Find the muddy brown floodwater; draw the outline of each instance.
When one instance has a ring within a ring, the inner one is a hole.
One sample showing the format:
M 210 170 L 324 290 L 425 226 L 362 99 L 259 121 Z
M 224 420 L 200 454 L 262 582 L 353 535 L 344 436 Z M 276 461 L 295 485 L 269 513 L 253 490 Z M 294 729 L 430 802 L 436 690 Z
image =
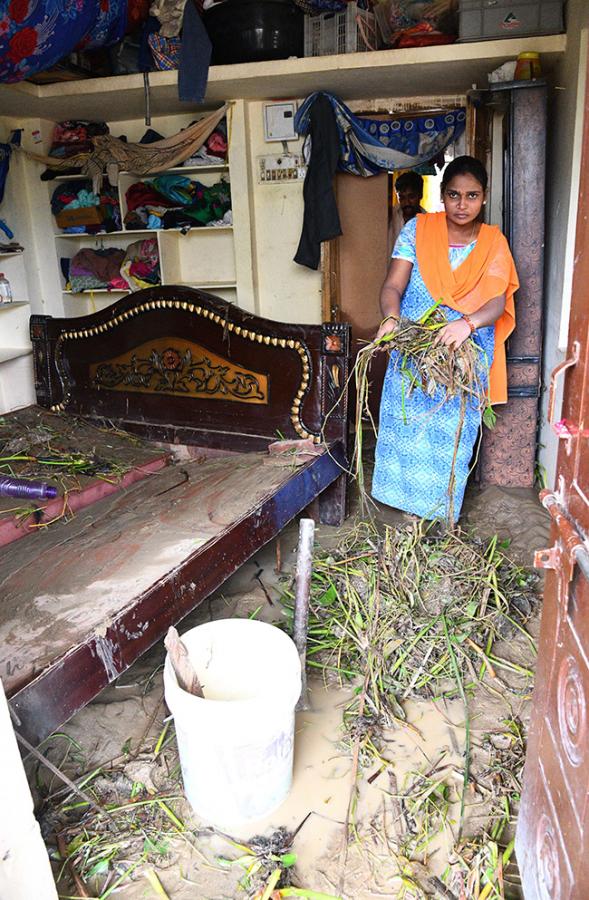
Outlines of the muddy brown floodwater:
M 350 841 L 346 841 L 345 823 L 354 780 L 350 748 L 342 743 L 342 712 L 352 696 L 352 688 L 328 685 L 314 676 L 310 681 L 311 710 L 297 714 L 293 789 L 285 803 L 268 818 L 236 831 L 232 837 L 247 844 L 254 835 L 270 834 L 280 826 L 292 831 L 311 813 L 294 840 L 296 885 L 349 900 L 426 896 L 400 878 L 403 854 L 412 825 L 411 808 L 403 794 L 427 775 L 428 784 L 442 784 L 443 798 L 440 826 L 433 827 L 426 846 L 420 848 L 419 859 L 429 873 L 441 876 L 448 866 L 457 836 L 464 765 L 465 715 L 461 701 L 410 700 L 404 703 L 407 722 L 385 732 L 383 755 L 390 764 L 374 763 L 359 772 L 357 800 L 350 814 Z M 155 648 L 91 704 L 71 719 L 63 729 L 85 749 L 85 771 L 121 755 L 122 748 L 154 747 L 165 717 L 161 665 L 165 656 L 162 646 Z M 151 866 L 170 900 L 223 900 L 248 896 L 238 883 L 244 869 L 219 865 L 219 856 L 236 858 L 240 852 L 191 814 L 186 802 L 178 809 L 192 836 L 175 840 L 169 860 Z M 530 566 L 534 549 L 547 545 L 548 519 L 532 491 L 493 489 L 469 491 L 462 524 L 483 538 L 496 533 L 511 540 L 510 555 L 522 564 Z M 180 634 L 202 621 L 231 616 L 246 616 L 259 609 L 259 616 L 272 622 L 282 616 L 279 605 L 280 577 L 275 571 L 275 544 L 271 544 L 243 567 L 221 590 L 179 625 Z M 504 695 L 480 690 L 470 701 L 472 769 L 476 777 L 466 794 L 465 833 L 477 833 L 485 824 L 487 812 L 485 789 L 476 782 L 489 760 L 488 734 L 502 731 L 507 715 L 526 724 L 529 713 L 529 691 Z M 135 900 L 159 896 L 139 866 L 112 896 Z M 298 526 L 294 522 L 280 536 L 284 572 L 292 571 Z M 127 774 L 135 780 L 150 783 L 150 760 L 143 754 Z M 342 530 L 320 527 L 316 539 L 327 546 L 341 540 Z M 397 513 L 380 509 L 380 520 L 392 523 L 400 519 Z M 537 633 L 538 610 L 528 629 Z M 63 880 L 61 894 L 76 894 Z M 419 876 L 419 865 L 411 874 Z

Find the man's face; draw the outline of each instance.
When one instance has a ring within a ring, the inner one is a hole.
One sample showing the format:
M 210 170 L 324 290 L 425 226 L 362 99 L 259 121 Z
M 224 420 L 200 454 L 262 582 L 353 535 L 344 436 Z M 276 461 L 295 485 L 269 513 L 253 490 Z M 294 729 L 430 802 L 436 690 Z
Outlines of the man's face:
M 415 189 L 408 188 L 397 191 L 398 200 L 402 210 L 405 222 L 417 215 L 420 206 L 421 196 Z

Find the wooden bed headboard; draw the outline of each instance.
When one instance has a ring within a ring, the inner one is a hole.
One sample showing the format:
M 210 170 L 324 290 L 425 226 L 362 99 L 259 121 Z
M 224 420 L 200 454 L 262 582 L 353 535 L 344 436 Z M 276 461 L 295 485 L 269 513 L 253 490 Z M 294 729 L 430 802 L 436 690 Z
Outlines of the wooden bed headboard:
M 264 449 L 269 442 L 282 438 L 311 438 L 315 443 L 340 441 L 345 449 L 347 440 L 347 382 L 349 367 L 350 325 L 338 323 L 315 326 L 284 324 L 260 318 L 207 293 L 185 286 L 164 286 L 139 291 L 92 315 L 67 319 L 32 315 L 30 329 L 33 346 L 37 400 L 41 406 L 112 423 L 155 440 L 243 451 Z

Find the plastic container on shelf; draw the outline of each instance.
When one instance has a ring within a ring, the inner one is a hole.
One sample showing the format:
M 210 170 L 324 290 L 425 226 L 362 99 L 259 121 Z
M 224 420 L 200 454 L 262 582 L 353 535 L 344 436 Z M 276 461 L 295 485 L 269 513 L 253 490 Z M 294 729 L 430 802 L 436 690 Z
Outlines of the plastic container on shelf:
M 514 80 L 533 80 L 542 77 L 542 72 L 540 58 L 538 52 L 523 52 L 518 55 L 514 76 Z
M 355 2 L 349 2 L 345 10 L 339 13 L 328 13 L 315 16 L 305 16 L 304 31 L 304 57 L 313 57 L 344 54 L 380 49 L 383 42 L 374 14 L 367 10 L 359 9 Z
M 293 641 L 276 626 L 249 619 L 224 619 L 197 626 L 181 636 L 204 691 L 204 700 L 179 688 L 169 657 L 164 666 L 165 698 L 174 718 L 186 795 L 196 814 L 209 823 L 223 828 L 247 823 L 266 816 L 282 803 L 290 790 L 293 765 L 295 707 L 301 691 L 301 674 L 299 656 Z
M 212 64 L 217 65 L 283 59 L 293 56 L 302 57 L 304 46 L 303 12 L 289 0 L 227 0 L 204 11 L 203 19 L 212 44 Z
M 5 273 L 0 273 L 0 305 L 14 302 L 11 288 L 10 283 L 4 274 Z
M 476 41 L 488 39 L 530 36 L 559 33 L 563 31 L 563 0 L 459 0 L 459 41 Z

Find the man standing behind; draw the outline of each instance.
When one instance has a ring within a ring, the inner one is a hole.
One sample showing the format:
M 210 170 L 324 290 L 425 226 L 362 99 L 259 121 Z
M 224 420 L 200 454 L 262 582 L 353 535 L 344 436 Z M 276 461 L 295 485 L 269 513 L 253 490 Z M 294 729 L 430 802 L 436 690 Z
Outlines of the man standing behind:
M 389 231 L 389 257 L 392 252 L 396 241 L 403 225 L 418 214 L 426 212 L 421 206 L 421 201 L 423 194 L 423 177 L 414 171 L 408 171 L 403 173 L 396 179 L 395 186 L 398 202 L 393 208 L 390 220 Z

